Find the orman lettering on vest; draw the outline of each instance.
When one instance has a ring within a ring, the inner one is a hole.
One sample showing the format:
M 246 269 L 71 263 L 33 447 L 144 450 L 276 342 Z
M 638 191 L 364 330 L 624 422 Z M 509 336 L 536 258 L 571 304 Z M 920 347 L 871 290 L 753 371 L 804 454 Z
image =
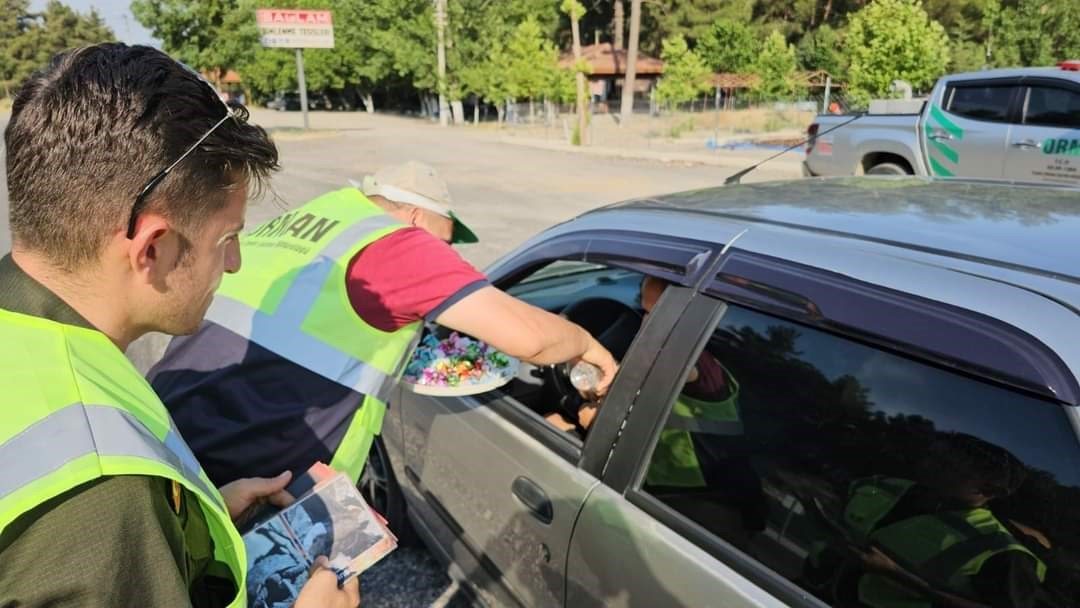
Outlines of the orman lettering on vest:
M 298 239 L 314 243 L 318 243 L 330 233 L 341 222 L 310 213 L 288 212 L 263 224 L 247 235 L 248 238 L 285 238 Z

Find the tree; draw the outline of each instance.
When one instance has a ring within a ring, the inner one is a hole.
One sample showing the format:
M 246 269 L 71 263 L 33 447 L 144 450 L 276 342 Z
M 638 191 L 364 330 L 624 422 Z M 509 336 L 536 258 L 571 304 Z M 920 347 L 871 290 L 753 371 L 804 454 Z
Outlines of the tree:
M 577 0 L 562 0 L 561 9 L 570 18 L 572 33 L 572 48 L 575 61 L 576 81 L 576 93 L 578 121 L 577 122 L 575 144 L 584 145 L 588 143 L 587 130 L 587 121 L 586 82 L 585 77 L 586 67 L 582 58 L 580 36 L 580 20 L 585 11 L 584 6 Z
M 874 0 L 870 5 L 852 15 L 847 34 L 847 46 L 850 56 L 848 83 L 850 93 L 857 99 L 866 101 L 871 98 L 887 95 L 894 80 L 906 80 L 917 90 L 925 90 L 944 72 L 949 63 L 949 39 L 940 23 L 930 19 L 918 0 Z
M 113 32 L 106 26 L 98 13 L 93 9 L 87 14 L 78 13 L 57 0 L 51 0 L 40 14 L 29 12 L 29 3 L 21 0 L 5 0 L 1 5 L 5 13 L 0 18 L 0 70 L 5 95 L 9 95 L 11 91 L 35 71 L 46 66 L 52 57 L 63 50 L 114 40 Z
M 846 58 L 840 51 L 844 42 L 839 33 L 827 24 L 809 32 L 801 39 L 797 48 L 798 63 L 803 69 L 812 71 L 821 70 L 829 73 L 834 79 L 842 80 L 846 79 Z
M 256 0 L 205 0 L 196 2 L 192 0 L 133 0 L 131 9 L 137 20 L 162 42 L 163 50 L 196 70 L 216 74 L 221 70 L 244 64 L 259 48 L 259 36 L 253 15 L 257 4 Z
M 636 92 L 636 70 L 640 41 L 642 0 L 632 0 L 631 9 L 631 18 L 629 42 L 629 48 L 627 54 L 627 64 L 625 69 L 623 86 L 621 94 L 620 116 L 619 125 L 624 125 L 630 120 L 633 110 L 634 97 Z
M 710 88 L 709 78 L 710 70 L 701 57 L 688 48 L 685 38 L 679 34 L 664 41 L 661 57 L 664 62 L 664 74 L 656 89 L 656 97 L 658 102 L 676 104 L 688 102 Z
M 760 46 L 751 28 L 743 22 L 730 19 L 717 19 L 712 24 L 700 41 L 696 49 L 712 70 L 719 72 L 728 72 L 739 73 L 746 72 L 756 60 Z
M 681 34 L 690 44 L 695 44 L 705 37 L 717 19 L 726 19 L 738 22 L 749 22 L 754 16 L 755 0 L 666 0 L 662 2 L 649 2 L 645 4 L 647 12 L 653 23 L 649 29 L 653 34 L 653 38 L 647 46 L 653 50 L 662 50 L 662 41 Z
M 795 47 L 787 43 L 783 35 L 778 30 L 773 30 L 763 44 L 759 55 L 753 66 L 753 72 L 759 76 L 759 80 L 754 89 L 755 94 L 764 101 L 788 100 L 796 97 L 797 89 L 794 79 L 797 63 Z

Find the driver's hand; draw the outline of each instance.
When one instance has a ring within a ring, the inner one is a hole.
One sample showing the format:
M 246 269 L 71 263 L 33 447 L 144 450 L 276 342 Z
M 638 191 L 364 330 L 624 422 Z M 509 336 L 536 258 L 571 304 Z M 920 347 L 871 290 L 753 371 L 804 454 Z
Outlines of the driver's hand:
M 609 351 L 597 341 L 590 336 L 588 348 L 581 357 L 581 359 L 596 366 L 601 370 L 602 374 L 599 384 L 594 392 L 595 397 L 602 397 L 607 391 L 613 381 L 618 369 L 618 365 Z
M 587 402 L 580 407 L 578 411 L 578 420 L 581 427 L 585 429 L 588 429 L 595 419 L 602 403 L 598 399 L 598 401 Z

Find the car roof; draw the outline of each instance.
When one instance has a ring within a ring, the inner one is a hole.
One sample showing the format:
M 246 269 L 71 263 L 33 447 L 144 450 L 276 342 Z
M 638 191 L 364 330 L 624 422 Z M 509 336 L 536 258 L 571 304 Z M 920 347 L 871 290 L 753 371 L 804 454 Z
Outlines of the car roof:
M 720 187 L 628 201 L 611 206 L 606 210 L 663 209 L 679 213 L 741 220 L 746 223 L 770 224 L 827 235 L 872 241 L 903 249 L 918 249 L 945 256 L 959 257 L 1080 282 L 1080 249 L 1075 246 L 1080 230 L 1080 189 L 997 182 L 887 177 L 883 178 L 824 178 Z
M 539 235 L 532 243 L 570 233 L 610 231 L 641 233 L 704 242 L 800 263 L 880 286 L 978 312 L 1018 328 L 1052 348 L 1080 379 L 1080 342 L 1073 337 L 1080 331 L 1080 249 L 1075 244 L 1080 233 L 1080 190 L 1063 187 L 909 177 L 848 177 L 809 179 L 718 187 L 626 201 L 590 212 Z
M 1049 77 L 1069 80 L 1080 83 L 1080 71 L 1068 70 L 1058 67 L 1031 67 L 1029 68 L 1003 68 L 980 71 L 951 74 L 943 78 L 951 81 L 956 80 L 972 80 L 1002 78 L 1012 78 L 1028 76 Z

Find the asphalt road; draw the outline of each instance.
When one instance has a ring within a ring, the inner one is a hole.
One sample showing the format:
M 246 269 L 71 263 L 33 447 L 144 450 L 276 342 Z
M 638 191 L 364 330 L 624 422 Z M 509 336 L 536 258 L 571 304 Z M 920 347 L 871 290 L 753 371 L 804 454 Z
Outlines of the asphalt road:
M 248 207 L 248 226 L 252 226 L 325 192 L 346 186 L 349 178 L 358 179 L 384 165 L 418 159 L 436 167 L 447 181 L 460 216 L 475 230 L 482 242 L 460 248 L 465 257 L 480 268 L 539 231 L 597 206 L 632 198 L 717 185 L 746 162 L 743 156 L 731 158 L 731 167 L 660 163 L 655 161 L 619 159 L 534 148 L 501 142 L 497 137 L 463 127 L 443 130 L 425 121 L 356 113 L 313 113 L 312 125 L 332 129 L 303 133 L 288 127 L 299 124 L 298 113 L 253 112 L 253 120 L 273 130 L 279 146 L 282 169 L 273 179 L 271 192 Z M 400 549 L 361 578 L 365 608 L 398 606 L 455 607 L 465 605 L 444 571 L 422 548 Z M 128 354 L 143 371 L 158 357 L 167 340 L 163 335 L 151 335 L 133 344 Z M 768 165 L 744 181 L 797 177 L 799 166 L 790 159 Z M 0 253 L 10 249 L 5 171 L 0 174 Z M 7 116 L 0 116 L 0 127 L 6 124 Z

